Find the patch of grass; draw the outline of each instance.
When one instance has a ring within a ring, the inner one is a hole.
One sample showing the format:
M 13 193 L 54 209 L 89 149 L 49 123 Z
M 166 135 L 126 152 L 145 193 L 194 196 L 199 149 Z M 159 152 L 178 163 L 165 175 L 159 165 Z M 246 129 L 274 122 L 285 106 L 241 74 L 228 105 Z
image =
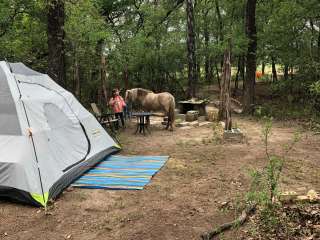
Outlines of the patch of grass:
M 86 193 L 81 191 L 73 193 L 77 196 L 74 198 L 77 199 L 80 201 L 84 201 L 88 199 L 88 197 Z
M 175 124 L 179 124 L 180 123 L 184 121 L 181 119 L 176 119 L 175 122 Z
M 184 176 L 188 170 L 188 168 L 185 164 L 180 161 L 176 159 L 174 161 L 170 161 L 167 163 L 167 167 L 173 171 L 174 171 L 175 175 L 180 176 Z
M 185 142 L 183 140 L 179 139 L 176 143 L 177 146 L 182 148 L 185 147 Z
M 195 138 L 193 139 L 187 139 L 181 140 L 181 139 L 176 142 L 176 145 L 182 148 L 190 147 L 192 146 L 196 146 L 204 143 L 205 142 L 204 138 Z
M 124 209 L 126 206 L 122 198 L 123 197 L 119 197 L 119 199 L 118 197 L 113 206 L 113 207 L 117 209 Z
M 129 213 L 127 220 L 128 221 L 135 221 L 143 218 L 143 213 L 140 211 L 137 211 Z
M 265 103 L 256 107 L 255 109 L 254 116 L 258 118 L 259 119 L 266 117 L 271 117 L 277 120 L 298 119 L 309 119 L 312 114 L 313 111 L 311 106 L 306 105 L 294 104 L 286 104 L 280 103 L 278 104 L 274 102 L 272 103 Z
M 247 194 L 247 201 L 256 203 L 259 207 L 259 220 L 260 224 L 258 226 L 261 231 L 268 233 L 272 233 L 278 230 L 281 223 L 281 217 L 279 214 L 281 207 L 281 205 L 278 199 L 279 194 L 278 189 L 279 181 L 286 158 L 286 157 L 293 147 L 300 139 L 300 135 L 297 133 L 295 134 L 291 143 L 284 146 L 283 153 L 282 155 L 275 154 L 270 152 L 269 139 L 272 133 L 272 120 L 268 118 L 265 118 L 265 124 L 262 133 L 262 140 L 264 145 L 267 164 L 265 168 L 261 170 L 252 170 L 250 173 L 252 180 L 252 182 L 250 190 Z M 281 225 L 281 229 L 286 228 L 286 225 Z
M 213 134 L 212 139 L 212 143 L 217 144 L 218 144 L 222 143 L 223 135 L 223 128 L 220 123 L 221 122 L 214 122 L 212 126 Z

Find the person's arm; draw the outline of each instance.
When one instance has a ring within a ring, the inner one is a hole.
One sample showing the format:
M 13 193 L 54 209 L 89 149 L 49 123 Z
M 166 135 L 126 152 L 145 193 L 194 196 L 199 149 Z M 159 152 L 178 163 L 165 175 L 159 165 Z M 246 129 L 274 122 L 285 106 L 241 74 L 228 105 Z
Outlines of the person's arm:
M 111 98 L 109 102 L 109 105 L 112 106 L 113 106 L 115 102 L 114 98 Z
M 119 96 L 120 98 L 121 103 L 123 107 L 126 107 L 126 104 L 124 100 L 121 96 Z

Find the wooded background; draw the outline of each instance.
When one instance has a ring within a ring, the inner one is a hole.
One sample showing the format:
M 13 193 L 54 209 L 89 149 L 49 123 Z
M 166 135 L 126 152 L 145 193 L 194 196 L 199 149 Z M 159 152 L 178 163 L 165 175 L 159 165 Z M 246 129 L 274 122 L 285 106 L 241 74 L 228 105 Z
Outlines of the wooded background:
M 319 109 L 320 83 L 320 4 L 318 0 L 194 0 L 47 0 L 0 0 L 0 59 L 12 62 L 19 61 L 38 71 L 47 73 L 57 82 L 75 94 L 82 103 L 87 105 L 91 102 L 103 103 L 114 87 L 126 89 L 134 87 L 142 87 L 157 91 L 168 91 L 174 94 L 178 100 L 198 96 L 199 88 L 213 84 L 220 84 L 223 66 L 223 56 L 230 40 L 232 45 L 231 60 L 233 95 L 242 95 L 245 111 L 250 112 L 255 103 L 256 66 L 263 75 L 259 80 L 271 82 L 273 90 L 279 94 L 290 94 L 292 102 L 309 103 Z M 265 73 L 269 67 L 272 70 L 270 76 Z

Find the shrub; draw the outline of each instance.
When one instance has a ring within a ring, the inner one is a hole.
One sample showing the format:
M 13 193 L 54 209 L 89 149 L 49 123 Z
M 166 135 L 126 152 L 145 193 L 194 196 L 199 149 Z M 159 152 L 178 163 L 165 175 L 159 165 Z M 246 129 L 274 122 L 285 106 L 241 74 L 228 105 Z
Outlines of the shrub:
M 317 81 L 310 85 L 310 91 L 312 102 L 313 107 L 317 110 L 320 111 L 320 81 Z

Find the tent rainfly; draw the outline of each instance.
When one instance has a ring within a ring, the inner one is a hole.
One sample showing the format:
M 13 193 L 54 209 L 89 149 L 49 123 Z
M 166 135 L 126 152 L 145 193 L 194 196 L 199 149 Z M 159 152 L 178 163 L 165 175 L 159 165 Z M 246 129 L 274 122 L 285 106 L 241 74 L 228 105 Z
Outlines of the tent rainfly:
M 121 149 L 107 133 L 97 121 L 77 100 L 72 94 L 55 83 L 48 75 L 37 72 L 20 63 L 8 63 L 0 60 L 0 197 L 7 198 L 37 206 L 46 206 L 49 199 L 54 199 L 77 178 L 108 155 Z

